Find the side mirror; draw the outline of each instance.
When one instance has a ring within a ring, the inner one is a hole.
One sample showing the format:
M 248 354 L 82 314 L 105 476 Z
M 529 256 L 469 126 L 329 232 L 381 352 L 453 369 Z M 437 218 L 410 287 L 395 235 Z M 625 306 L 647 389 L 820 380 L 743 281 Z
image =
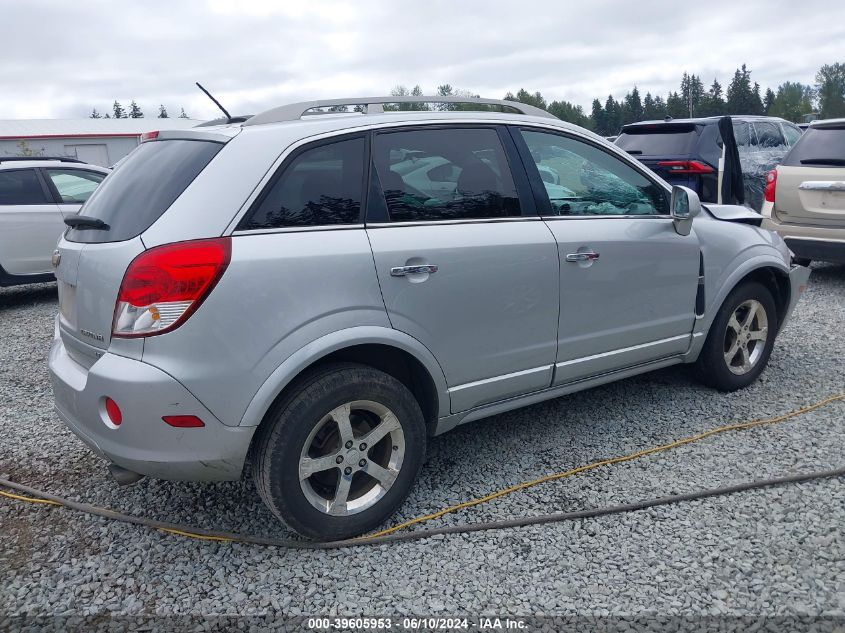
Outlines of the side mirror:
M 672 189 L 670 205 L 671 209 L 671 214 L 676 232 L 680 235 L 686 236 L 690 233 L 693 218 L 701 212 L 701 204 L 698 195 L 692 190 L 686 187 L 675 185 Z

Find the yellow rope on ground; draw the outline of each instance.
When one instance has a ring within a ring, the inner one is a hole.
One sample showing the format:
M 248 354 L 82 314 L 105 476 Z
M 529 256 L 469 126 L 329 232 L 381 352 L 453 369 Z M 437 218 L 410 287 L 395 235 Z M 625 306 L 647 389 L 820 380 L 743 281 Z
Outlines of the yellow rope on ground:
M 569 470 L 549 475 L 500 490 L 479 498 L 450 506 L 433 513 L 412 519 L 392 527 L 360 538 L 374 538 L 388 535 L 411 526 L 423 523 L 463 509 L 473 507 L 500 497 L 544 483 L 561 479 L 604 466 L 617 464 L 685 445 L 728 431 L 749 429 L 753 427 L 777 423 L 817 409 L 839 400 L 845 400 L 845 393 L 841 393 L 802 408 L 773 418 L 752 420 L 748 422 L 729 424 L 669 443 L 621 456 L 598 461 Z M 237 538 L 204 535 L 175 529 L 159 527 L 162 531 L 172 534 L 201 540 L 225 542 L 239 542 Z M 7 492 L 0 491 L 0 495 L 17 500 L 57 506 L 64 505 L 56 501 L 29 497 Z
M 777 423 L 814 410 L 836 401 L 845 399 L 845 392 L 795 411 L 768 419 L 759 419 L 748 422 L 731 424 L 715 428 L 696 435 L 685 438 L 666 444 L 625 455 L 595 462 L 569 470 L 545 476 L 509 487 L 476 499 L 453 505 L 430 514 L 412 519 L 387 529 L 358 538 L 374 538 L 388 535 L 411 526 L 423 523 L 463 509 L 472 507 L 546 482 L 558 480 L 601 467 L 628 461 L 695 442 L 723 432 L 746 429 L 758 426 Z

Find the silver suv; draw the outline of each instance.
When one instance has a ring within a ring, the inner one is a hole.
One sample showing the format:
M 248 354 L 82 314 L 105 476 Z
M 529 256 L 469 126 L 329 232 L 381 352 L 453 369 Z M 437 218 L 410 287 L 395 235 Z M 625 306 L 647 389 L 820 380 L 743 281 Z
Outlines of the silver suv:
M 488 416 L 669 365 L 690 363 L 704 382 L 724 391 L 745 387 L 758 377 L 809 276 L 777 235 L 759 228 L 760 216 L 741 207 L 701 206 L 694 191 L 669 185 L 605 139 L 523 104 L 475 99 L 385 97 L 287 105 L 233 124 L 151 134 L 89 199 L 56 251 L 60 306 L 49 363 L 58 413 L 70 428 L 109 462 L 112 475 L 124 484 L 146 476 L 186 480 L 237 480 L 248 464 L 259 493 L 274 514 L 302 535 L 328 540 L 360 534 L 387 520 L 407 496 L 424 460 L 427 437 Z M 438 102 L 445 109 L 419 112 L 400 109 L 410 101 Z M 485 112 L 453 111 L 455 102 L 471 102 Z

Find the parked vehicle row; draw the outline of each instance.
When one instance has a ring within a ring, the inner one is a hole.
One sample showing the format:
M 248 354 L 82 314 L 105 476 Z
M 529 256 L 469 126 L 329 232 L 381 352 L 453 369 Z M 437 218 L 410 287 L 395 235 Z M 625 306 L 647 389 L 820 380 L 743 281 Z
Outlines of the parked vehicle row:
M 669 185 L 632 156 L 602 138 L 529 106 L 512 102 L 435 97 L 386 97 L 289 104 L 232 124 L 151 134 L 90 198 L 59 243 L 55 256 L 60 308 L 49 362 L 57 410 L 66 425 L 109 462 L 113 476 L 126 484 L 143 476 L 189 480 L 238 479 L 248 460 L 259 493 L 274 514 L 299 533 L 321 539 L 343 538 L 370 530 L 389 518 L 408 494 L 423 461 L 428 436 L 508 410 L 669 365 L 690 363 L 701 380 L 723 391 L 741 388 L 757 379 L 808 278 L 809 270 L 794 263 L 782 238 L 759 227 L 762 217 L 740 206 L 702 205 L 695 190 Z M 408 102 L 469 102 L 500 107 L 502 112 L 422 111 L 382 112 L 383 103 Z M 362 105 L 364 112 L 305 117 L 318 107 Z
M 67 158 L 17 157 L 0 157 L 0 286 L 5 286 L 54 280 L 51 257 L 59 238 L 66 228 L 64 219 L 78 212 L 82 205 L 108 173 L 108 169 Z
M 647 121 L 625 125 L 614 143 L 648 166 L 671 184 L 676 184 L 692 188 L 704 203 L 743 203 L 757 211 L 761 210 L 767 173 L 780 161 L 801 136 L 802 132 L 798 126 L 780 118 L 755 116 L 733 116 L 729 118 L 731 132 L 719 129 L 723 116 L 693 119 L 667 119 L 663 121 Z M 723 186 L 733 170 L 741 170 L 741 185 L 727 191 Z M 737 164 L 731 165 L 732 147 L 735 147 Z

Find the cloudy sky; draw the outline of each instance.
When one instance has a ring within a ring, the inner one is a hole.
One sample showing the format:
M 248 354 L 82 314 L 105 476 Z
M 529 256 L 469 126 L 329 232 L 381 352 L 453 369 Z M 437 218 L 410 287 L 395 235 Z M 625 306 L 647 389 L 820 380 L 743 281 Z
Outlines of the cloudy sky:
M 216 117 L 216 109 L 193 85 L 200 80 L 232 113 L 254 113 L 281 103 L 325 97 L 385 94 L 396 84 L 419 85 L 429 94 L 442 82 L 496 99 L 520 88 L 542 92 L 547 99 L 564 99 L 588 107 L 594 97 L 623 96 L 635 83 L 641 90 L 663 95 L 677 88 L 682 72 L 699 74 L 708 87 L 715 76 L 726 87 L 735 68 L 745 62 L 764 89 L 787 80 L 811 83 L 820 65 L 845 60 L 845 3 L 712 0 L 704 3 L 604 1 L 424 0 L 356 1 L 147 0 L 129 3 L 112 0 L 0 0 L 3 21 L 0 63 L 0 118 L 83 117 L 95 107 L 104 114 L 116 98 L 125 104 L 134 98 L 149 117 L 164 103 L 174 117 L 182 106 L 192 118 Z

